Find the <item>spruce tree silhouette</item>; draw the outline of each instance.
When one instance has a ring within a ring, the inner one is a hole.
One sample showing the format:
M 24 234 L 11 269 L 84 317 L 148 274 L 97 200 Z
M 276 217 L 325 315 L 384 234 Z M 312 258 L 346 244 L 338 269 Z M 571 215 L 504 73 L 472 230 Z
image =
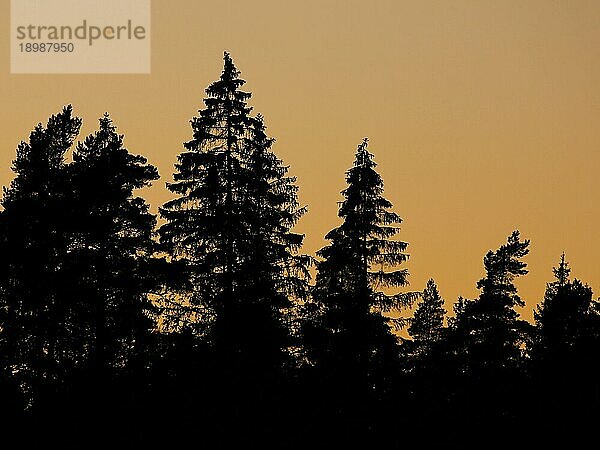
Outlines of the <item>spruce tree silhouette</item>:
M 328 427 L 336 418 L 342 428 L 339 432 L 356 437 L 372 429 L 376 420 L 376 409 L 389 392 L 391 379 L 398 369 L 398 350 L 397 339 L 391 328 L 402 320 L 389 318 L 384 314 L 411 304 L 417 294 L 407 293 L 386 294 L 381 290 L 407 286 L 408 269 L 397 267 L 407 260 L 407 243 L 391 239 L 398 233 L 401 217 L 389 210 L 393 205 L 383 197 L 383 181 L 375 169 L 376 165 L 367 149 L 368 142 L 366 138 L 357 148 L 353 167 L 345 173 L 348 186 L 342 193 L 344 197 L 338 212 L 344 222 L 325 236 L 332 242 L 317 253 L 322 259 L 318 264 L 318 273 L 313 294 L 315 303 L 321 311 L 306 328 L 305 333 L 311 356 L 325 381 L 323 389 L 324 410 L 329 409 Z
M 222 76 L 206 89 L 205 107 L 192 121 L 193 139 L 185 144 L 185 151 L 179 155 L 173 182 L 166 186 L 177 196 L 159 209 L 166 222 L 159 230 L 161 243 L 174 261 L 184 261 L 192 290 L 183 294 L 203 315 L 200 325 L 208 326 L 207 339 L 214 349 L 216 380 L 212 381 L 210 395 L 222 395 L 214 400 L 228 417 L 227 425 L 234 423 L 250 433 L 264 433 L 274 418 L 266 419 L 262 429 L 250 426 L 266 414 L 271 415 L 269 399 L 277 385 L 273 380 L 289 360 L 289 349 L 293 343 L 285 312 L 292 307 L 291 300 L 306 294 L 309 258 L 297 254 L 304 236 L 293 233 L 291 229 L 306 209 L 298 207 L 295 179 L 286 175 L 287 169 L 271 150 L 273 139 L 267 137 L 262 116 L 253 117 L 247 102 L 251 94 L 240 90 L 244 83 L 229 54 L 225 53 Z
M 247 196 L 245 210 L 246 240 L 240 240 L 240 278 L 238 283 L 243 293 L 243 300 L 236 306 L 242 309 L 234 313 L 239 323 L 221 322 L 223 328 L 216 331 L 233 336 L 245 347 L 241 352 L 251 359 L 245 363 L 267 367 L 272 366 L 279 367 L 289 361 L 287 353 L 291 346 L 296 346 L 300 343 L 290 335 L 292 301 L 307 299 L 310 275 L 308 269 L 313 259 L 299 253 L 304 236 L 290 231 L 307 209 L 298 206 L 296 179 L 286 175 L 288 170 L 271 150 L 274 139 L 266 137 L 262 115 L 252 119 L 244 143 L 248 153 L 245 172 L 246 180 L 241 180 Z M 258 334 L 256 328 L 262 330 Z

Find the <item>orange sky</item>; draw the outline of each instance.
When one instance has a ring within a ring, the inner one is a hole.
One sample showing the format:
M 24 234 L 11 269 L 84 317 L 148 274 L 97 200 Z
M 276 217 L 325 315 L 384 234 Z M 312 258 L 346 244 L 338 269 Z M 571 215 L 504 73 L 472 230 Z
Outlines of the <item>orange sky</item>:
M 311 209 L 298 228 L 307 235 L 305 251 L 312 253 L 323 245 L 322 236 L 336 224 L 336 203 L 356 146 L 367 135 L 386 184 L 386 194 L 404 220 L 400 238 L 410 243 L 411 289 L 422 290 L 427 279 L 434 276 L 444 297 L 451 303 L 459 295 L 476 296 L 475 282 L 482 276 L 482 257 L 488 249 L 498 247 L 515 227 L 533 242 L 527 260 L 531 273 L 518 284 L 528 305 L 523 314 L 528 319 L 563 249 L 576 275 L 586 281 L 600 294 L 599 269 L 600 239 L 592 227 L 600 221 L 598 174 L 600 163 L 600 1 L 383 1 L 214 1 L 152 0 L 152 73 L 148 75 L 9 75 L 9 0 L 0 0 L 0 100 L 0 184 L 6 185 L 12 177 L 9 167 L 19 140 L 26 139 L 33 126 L 70 102 L 84 121 L 82 136 L 94 130 L 103 111 L 110 112 L 131 151 L 143 154 L 158 167 L 163 177 L 146 195 L 155 208 L 169 197 L 163 182 L 170 179 L 174 160 L 191 133 L 188 121 L 201 106 L 205 86 L 220 75 L 223 49 L 230 51 L 254 95 L 251 104 L 265 116 L 269 133 L 278 139 L 275 149 L 299 179 L 301 201 Z

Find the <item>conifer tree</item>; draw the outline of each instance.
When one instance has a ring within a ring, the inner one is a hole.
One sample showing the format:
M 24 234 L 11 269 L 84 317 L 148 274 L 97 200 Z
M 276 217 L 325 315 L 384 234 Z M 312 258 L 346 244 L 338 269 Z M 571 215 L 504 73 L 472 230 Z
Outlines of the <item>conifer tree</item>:
M 416 345 L 418 353 L 425 352 L 435 343 L 441 338 L 446 311 L 443 306 L 444 301 L 439 292 L 434 280 L 430 278 L 422 294 L 422 300 L 418 305 L 410 325 L 407 331 L 411 336 Z
M 246 180 L 241 180 L 247 203 L 245 218 L 246 239 L 240 241 L 241 255 L 238 282 L 244 299 L 239 303 L 238 324 L 222 322 L 223 332 L 235 337 L 233 342 L 244 343 L 243 352 L 266 365 L 282 358 L 281 350 L 299 346 L 299 340 L 294 338 L 294 329 L 297 325 L 292 322 L 291 309 L 297 300 L 305 300 L 308 292 L 309 267 L 313 260 L 299 252 L 304 236 L 290 231 L 307 209 L 298 206 L 296 178 L 287 175 L 288 169 L 272 150 L 274 139 L 267 137 L 263 117 L 259 114 L 256 118 L 252 117 L 244 143 L 248 159 L 244 164 Z
M 528 254 L 529 240 L 520 241 L 520 231 L 514 231 L 508 238 L 507 243 L 495 251 L 489 251 L 484 258 L 485 276 L 476 285 L 481 291 L 479 299 L 462 301 L 455 309 L 456 317 L 452 322 L 445 345 L 446 353 L 445 359 L 448 363 L 448 378 L 451 382 L 453 405 L 459 409 L 452 412 L 452 416 L 466 415 L 477 424 L 478 430 L 474 434 L 483 436 L 496 426 L 502 426 L 498 420 L 508 420 L 519 407 L 519 386 L 524 382 L 522 375 L 524 346 L 529 337 L 530 328 L 526 322 L 519 319 L 516 307 L 524 305 L 514 284 L 515 277 L 527 274 L 526 263 L 520 260 Z
M 427 283 L 409 326 L 407 330 L 413 340 L 404 340 L 402 347 L 405 356 L 404 365 L 405 369 L 403 373 L 406 390 L 410 393 L 406 407 L 414 418 L 412 426 L 416 433 L 430 433 L 434 435 L 427 437 L 429 444 L 436 442 L 437 434 L 441 432 L 441 424 L 436 421 L 436 417 L 440 416 L 440 407 L 444 405 L 445 400 L 448 396 L 448 378 L 444 354 L 447 335 L 447 328 L 443 326 L 446 312 L 443 306 L 444 302 L 433 279 L 429 279 Z M 427 416 L 428 420 L 422 421 L 423 417 Z
M 325 236 L 331 243 L 317 253 L 322 259 L 318 264 L 318 273 L 314 290 L 314 299 L 321 309 L 321 314 L 307 330 L 307 337 L 315 363 L 336 383 L 346 384 L 358 395 L 363 392 L 377 391 L 379 396 L 385 389 L 386 378 L 383 374 L 393 369 L 397 362 L 397 340 L 392 331 L 393 325 L 402 322 L 383 315 L 408 304 L 414 300 L 415 295 L 403 293 L 389 294 L 389 289 L 407 286 L 408 269 L 397 267 L 408 259 L 406 252 L 407 243 L 392 239 L 398 232 L 401 219 L 395 212 L 390 211 L 392 204 L 383 197 L 383 180 L 375 169 L 376 165 L 367 148 L 368 140 L 364 139 L 357 149 L 353 166 L 346 174 L 347 188 L 341 192 L 344 198 L 338 211 L 343 223 Z
M 593 382 L 600 374 L 598 363 L 600 338 L 600 311 L 598 302 L 592 299 L 592 289 L 578 279 L 570 280 L 571 270 L 563 252 L 558 267 L 553 268 L 555 280 L 547 284 L 543 301 L 539 304 L 534 312 L 536 327 L 536 334 L 532 350 L 532 382 L 533 390 L 537 395 L 537 405 L 539 409 L 536 414 L 540 419 L 540 428 L 545 427 L 550 432 L 566 427 L 581 436 L 590 436 L 586 430 L 593 429 L 596 415 L 595 409 L 600 396 L 600 388 Z M 563 411 L 569 411 L 568 417 L 564 415 Z
M 558 268 L 553 267 L 554 281 L 547 284 L 543 302 L 537 306 L 534 315 L 539 334 L 544 346 L 555 351 L 568 349 L 574 345 L 579 331 L 577 326 L 581 326 L 592 305 L 592 293 L 590 288 L 584 285 L 578 280 L 570 281 L 570 274 L 571 270 L 563 252 Z
M 287 169 L 271 150 L 273 140 L 266 136 L 262 116 L 253 117 L 247 102 L 251 94 L 240 90 L 244 83 L 229 54 L 225 53 L 222 76 L 206 89 L 205 107 L 192 121 L 193 139 L 185 144 L 185 151 L 179 155 L 173 182 L 167 188 L 177 196 L 159 210 L 166 221 L 159 231 L 162 244 L 173 259 L 185 262 L 192 288 L 186 295 L 190 302 L 198 308 L 203 318 L 199 323 L 210 328 L 210 339 L 223 357 L 232 363 L 275 366 L 280 365 L 290 344 L 288 331 L 284 325 L 284 309 L 290 306 L 290 297 L 304 291 L 307 260 L 296 254 L 304 238 L 290 230 L 305 210 L 298 207 L 295 179 L 286 175 Z
M 89 361 L 97 377 L 105 377 L 119 367 L 129 369 L 140 361 L 143 339 L 152 326 L 147 313 L 152 308 L 147 295 L 153 287 L 152 263 L 151 258 L 154 248 L 152 237 L 156 217 L 149 213 L 149 207 L 143 198 L 134 195 L 134 191 L 149 185 L 158 178 L 158 172 L 144 157 L 131 154 L 123 145 L 123 135 L 119 135 L 107 113 L 99 121 L 99 129 L 77 145 L 73 155 L 73 163 L 69 165 L 69 179 L 73 189 L 71 224 L 73 228 L 68 245 L 69 255 L 67 263 L 72 278 L 70 292 L 75 298 L 73 302 L 73 320 L 77 335 L 76 341 L 84 359 Z
M 600 318 L 598 306 L 598 302 L 593 300 L 591 288 L 577 279 L 570 280 L 570 269 L 563 253 L 558 267 L 553 268 L 555 280 L 547 285 L 543 302 L 537 306 L 534 315 L 536 323 L 537 332 L 533 355 L 539 365 L 557 365 L 552 370 L 556 371 L 562 365 L 561 371 L 573 371 L 577 365 L 594 353 L 593 347 L 600 337 Z M 591 351 L 590 355 L 585 354 Z
M 73 116 L 70 104 L 59 113 L 51 117 L 45 127 L 39 123 L 30 135 L 29 142 L 20 142 L 12 168 L 16 175 L 9 187 L 4 189 L 2 201 L 3 210 L 0 216 L 1 238 L 1 254 L 11 257 L 3 258 L 0 270 L 0 282 L 2 298 L 2 356 L 6 369 L 15 376 L 25 393 L 29 405 L 42 388 L 51 390 L 63 377 L 65 368 L 69 366 L 61 349 L 65 339 L 64 328 L 68 306 L 59 291 L 63 283 L 62 262 L 65 256 L 66 230 L 67 225 L 64 220 L 68 209 L 67 193 L 69 189 L 65 182 L 65 154 L 70 147 L 80 128 L 81 120 Z
M 520 346 L 524 339 L 523 330 L 524 323 L 518 319 L 518 312 L 514 309 L 525 304 L 518 295 L 514 279 L 527 273 L 526 264 L 520 259 L 528 254 L 529 240 L 521 241 L 519 232 L 514 230 L 505 244 L 495 251 L 489 251 L 484 258 L 486 276 L 476 284 L 482 292 L 477 300 L 466 301 L 460 310 L 454 322 L 454 329 L 464 340 L 465 350 L 472 365 L 484 367 L 488 370 L 505 367 L 514 367 L 518 364 L 521 354 Z

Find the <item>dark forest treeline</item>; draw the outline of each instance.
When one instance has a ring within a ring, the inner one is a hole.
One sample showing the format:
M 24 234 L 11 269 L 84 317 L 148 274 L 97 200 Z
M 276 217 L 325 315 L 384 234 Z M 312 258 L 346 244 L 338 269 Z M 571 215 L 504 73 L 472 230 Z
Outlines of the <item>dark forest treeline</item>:
M 408 292 L 407 243 L 396 239 L 402 219 L 392 210 L 366 139 L 358 146 L 339 208 L 340 225 L 325 236 L 329 243 L 313 258 L 301 253 L 303 237 L 292 230 L 307 209 L 298 204 L 296 180 L 273 151 L 262 115 L 253 113 L 242 78 L 227 53 L 222 75 L 206 89 L 203 109 L 191 120 L 192 136 L 179 155 L 169 189 L 174 197 L 160 208 L 161 226 L 138 191 L 160 177 L 155 167 L 128 150 L 107 113 L 100 119 L 98 130 L 74 146 L 82 122 L 68 106 L 32 131 L 27 142 L 20 143 L 12 168 L 16 176 L 3 193 L 0 226 L 0 420 L 2 448 L 178 448 L 272 448 L 331 447 L 401 448 L 407 445 L 463 447 L 572 441 L 593 437 L 600 404 L 600 303 L 586 284 L 571 277 L 567 260 L 562 256 L 535 311 L 535 324 L 520 319 L 516 308 L 524 306 L 513 281 L 525 274 L 529 243 L 515 230 L 503 246 L 484 255 L 485 276 L 477 282 L 478 298 L 457 300 L 450 318 L 433 279 L 422 292 Z M 412 318 L 402 318 L 401 309 L 417 304 Z M 406 329 L 411 339 L 399 338 L 398 330 Z

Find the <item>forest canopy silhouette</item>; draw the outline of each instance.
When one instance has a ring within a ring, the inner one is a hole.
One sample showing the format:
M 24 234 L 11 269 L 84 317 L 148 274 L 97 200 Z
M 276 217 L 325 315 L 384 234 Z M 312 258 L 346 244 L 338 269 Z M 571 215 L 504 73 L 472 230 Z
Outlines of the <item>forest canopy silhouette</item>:
M 484 276 L 476 282 L 477 298 L 456 298 L 451 316 L 433 278 L 419 291 L 409 289 L 408 243 L 402 241 L 401 218 L 384 194 L 384 185 L 367 138 L 358 139 L 353 165 L 345 172 L 346 184 L 338 210 L 339 225 L 325 235 L 326 245 L 313 256 L 301 253 L 304 236 L 293 229 L 308 209 L 298 203 L 298 182 L 275 152 L 274 139 L 267 134 L 267 119 L 253 110 L 240 72 L 227 52 L 220 77 L 206 88 L 202 107 L 190 121 L 191 131 L 166 185 L 173 197 L 152 214 L 142 189 L 159 180 L 158 170 L 144 157 L 126 149 L 124 137 L 107 112 L 99 120 L 97 130 L 85 138 L 78 135 L 82 124 L 70 104 L 38 126 L 17 146 L 12 181 L 3 191 L 0 216 L 0 405 L 3 439 L 29 449 L 59 444 L 63 448 L 150 448 L 192 445 L 202 448 L 298 448 L 312 445 L 339 448 L 360 442 L 373 448 L 400 448 L 406 445 L 465 447 L 500 442 L 546 442 L 592 438 L 600 404 L 600 303 L 585 282 L 572 277 L 566 254 L 557 255 L 557 267 L 548 269 L 548 283 L 530 324 L 518 315 L 523 304 L 514 281 L 526 274 L 530 241 L 514 230 L 500 247 L 483 255 Z

